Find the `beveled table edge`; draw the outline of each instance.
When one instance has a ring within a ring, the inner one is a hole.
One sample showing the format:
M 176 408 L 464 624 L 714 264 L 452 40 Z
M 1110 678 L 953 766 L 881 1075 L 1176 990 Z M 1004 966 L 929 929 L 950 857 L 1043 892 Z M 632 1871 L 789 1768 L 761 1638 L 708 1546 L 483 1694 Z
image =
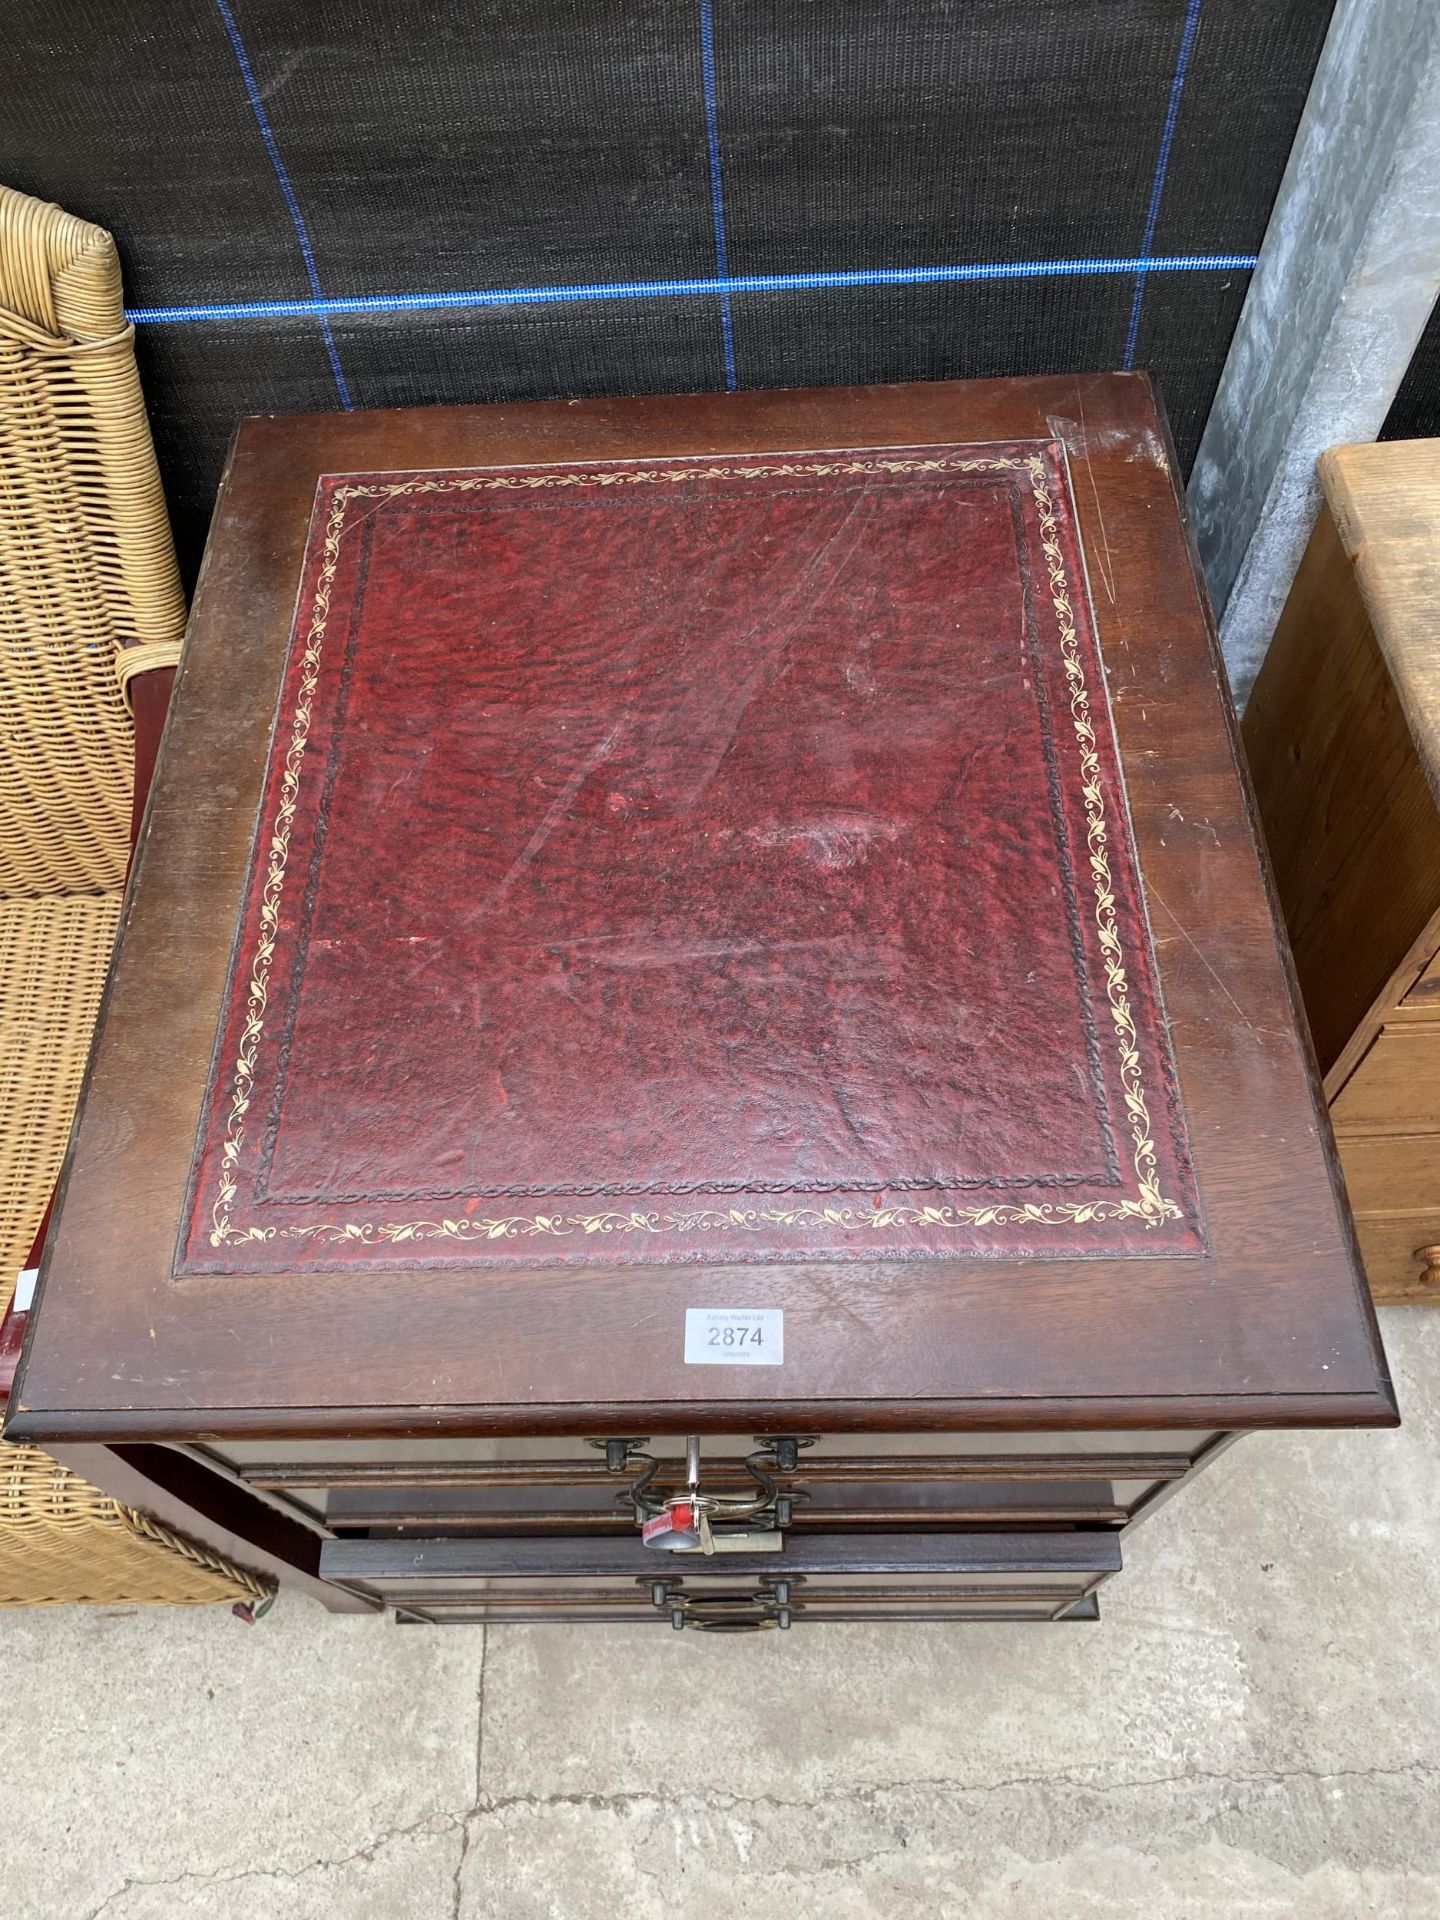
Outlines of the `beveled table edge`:
M 1393 1389 L 1371 1393 L 1215 1398 L 1168 1396 L 1162 1401 L 1079 1399 L 914 1400 L 906 1403 L 839 1401 L 788 1402 L 783 1411 L 771 1400 L 692 1400 L 644 1404 L 613 1402 L 417 1407 L 148 1408 L 140 1411 L 49 1411 L 14 1405 L 3 1438 L 20 1443 L 100 1442 L 338 1439 L 337 1415 L 367 1437 L 413 1438 L 529 1436 L 639 1431 L 780 1432 L 1003 1432 L 1191 1429 L 1395 1428 L 1402 1424 Z

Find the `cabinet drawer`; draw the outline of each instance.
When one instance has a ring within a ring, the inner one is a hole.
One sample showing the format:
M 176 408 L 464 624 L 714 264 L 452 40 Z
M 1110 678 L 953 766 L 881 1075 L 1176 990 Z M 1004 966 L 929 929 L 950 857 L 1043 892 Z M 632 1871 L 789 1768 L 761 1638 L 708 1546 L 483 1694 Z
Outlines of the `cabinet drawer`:
M 1403 996 L 1403 1004 L 1410 1009 L 1432 1011 L 1440 1017 L 1440 951 L 1431 957 L 1414 983 Z
M 939 1533 L 787 1536 L 780 1552 L 705 1555 L 656 1553 L 635 1538 L 535 1539 L 458 1538 L 334 1540 L 322 1548 L 321 1575 L 366 1590 L 419 1618 L 452 1620 L 623 1619 L 651 1614 L 713 1630 L 788 1623 L 794 1619 L 1061 1617 L 1121 1564 L 1119 1540 L 1112 1532 L 1025 1534 Z
M 965 1596 L 949 1595 L 936 1599 L 916 1596 L 857 1604 L 839 1596 L 793 1598 L 790 1610 L 791 1626 L 861 1622 L 936 1623 L 1095 1621 L 1099 1618 L 1098 1600 L 1092 1592 L 1074 1600 L 1047 1595 L 988 1593 Z M 637 1604 L 617 1605 L 601 1595 L 590 1601 L 542 1605 L 443 1598 L 397 1604 L 397 1623 L 445 1625 L 558 1624 L 674 1626 L 670 1615 L 642 1598 Z M 728 1617 L 712 1605 L 708 1617 L 690 1618 L 684 1623 L 706 1631 L 747 1631 L 780 1625 L 772 1606 L 741 1601 Z
M 1378 1302 L 1436 1298 L 1436 1288 L 1422 1284 L 1424 1264 L 1415 1257 L 1416 1250 L 1426 1245 L 1440 1245 L 1440 1209 L 1429 1214 L 1356 1216 L 1356 1230 L 1367 1278 L 1375 1298 Z
M 497 1484 L 485 1476 L 534 1472 L 537 1484 L 547 1477 L 571 1481 L 577 1471 L 604 1478 L 604 1457 L 587 1443 L 605 1429 L 586 1429 L 587 1437 L 539 1435 L 349 1440 L 228 1440 L 209 1444 L 208 1451 L 223 1464 L 257 1485 L 369 1484 L 380 1478 L 422 1484 L 457 1484 L 473 1473 L 471 1484 Z M 911 1478 L 942 1472 L 991 1478 L 1033 1473 L 1047 1478 L 1073 1472 L 1096 1477 L 1124 1470 L 1112 1462 L 1142 1457 L 1177 1463 L 1179 1472 L 1217 1436 L 1212 1428 L 1062 1430 L 1039 1432 L 822 1433 L 802 1454 L 804 1469 L 831 1467 L 848 1474 L 858 1462 L 869 1472 Z M 728 1457 L 736 1466 L 760 1443 L 752 1433 L 702 1432 L 702 1460 L 718 1464 Z M 652 1431 L 645 1448 L 683 1470 L 685 1435 Z M 925 1473 L 916 1474 L 915 1459 L 926 1461 Z
M 1104 1450 L 1093 1448 L 1094 1435 L 1045 1436 L 1045 1450 L 1030 1450 L 1021 1435 L 831 1436 L 806 1445 L 785 1469 L 770 1457 L 766 1472 L 776 1491 L 792 1497 L 795 1526 L 802 1531 L 873 1526 L 884 1532 L 914 1525 L 1000 1527 L 1119 1525 L 1165 1482 L 1182 1478 L 1211 1434 L 1104 1436 Z M 683 1490 L 686 1470 L 683 1438 L 656 1436 L 618 1472 L 607 1467 L 604 1451 L 572 1439 L 547 1456 L 520 1450 L 527 1442 L 487 1442 L 488 1447 L 517 1447 L 513 1455 L 477 1454 L 451 1446 L 430 1455 L 348 1460 L 342 1456 L 247 1459 L 236 1469 L 246 1483 L 302 1507 L 334 1530 L 604 1532 L 625 1533 L 635 1522 L 628 1494 L 643 1477 L 651 1499 Z M 702 1441 L 701 1482 L 707 1491 L 725 1496 L 754 1495 L 760 1483 L 745 1466 L 761 1442 L 722 1435 Z
M 1352 1207 L 1357 1215 L 1440 1212 L 1440 1132 L 1410 1135 L 1340 1136 L 1338 1143 L 1341 1162 Z
M 872 1528 L 880 1532 L 912 1526 L 954 1527 L 1119 1526 L 1128 1516 L 1109 1480 L 1015 1480 L 851 1481 L 803 1474 L 776 1477 L 776 1484 L 793 1495 L 793 1529 L 798 1533 Z M 583 1482 L 577 1486 L 448 1487 L 400 1486 L 331 1489 L 325 1505 L 326 1525 L 334 1532 L 437 1534 L 609 1534 L 632 1537 L 636 1529 L 635 1510 L 611 1477 L 606 1483 Z M 743 1495 L 752 1488 L 722 1475 L 709 1475 L 705 1484 L 714 1492 Z M 679 1492 L 679 1479 L 665 1487 Z
M 1402 1022 L 1385 1027 L 1332 1103 L 1331 1114 L 1337 1133 L 1405 1134 L 1440 1130 L 1440 1025 Z

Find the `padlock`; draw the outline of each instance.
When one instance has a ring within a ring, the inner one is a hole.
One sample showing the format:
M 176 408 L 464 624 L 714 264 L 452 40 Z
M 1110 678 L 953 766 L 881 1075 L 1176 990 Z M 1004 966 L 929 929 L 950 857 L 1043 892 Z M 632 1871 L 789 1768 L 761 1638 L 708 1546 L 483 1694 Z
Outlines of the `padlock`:
M 691 1436 L 686 1443 L 686 1491 L 668 1500 L 660 1510 L 641 1524 L 642 1543 L 657 1549 L 671 1552 L 698 1551 L 707 1557 L 716 1550 L 708 1513 L 717 1503 L 699 1492 L 699 1440 Z
M 687 1493 L 671 1498 L 660 1511 L 643 1523 L 641 1529 L 642 1541 L 646 1546 L 665 1551 L 693 1551 L 701 1548 L 703 1516 L 695 1497 Z

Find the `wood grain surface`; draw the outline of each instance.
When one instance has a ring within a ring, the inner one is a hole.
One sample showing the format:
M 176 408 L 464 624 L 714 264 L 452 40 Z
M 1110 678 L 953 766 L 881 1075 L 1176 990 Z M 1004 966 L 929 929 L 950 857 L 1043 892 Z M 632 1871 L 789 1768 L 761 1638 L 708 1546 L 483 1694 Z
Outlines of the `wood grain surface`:
M 1440 651 L 1440 441 L 1341 446 L 1321 457 L 1325 501 L 1245 716 L 1244 737 L 1313 1038 L 1318 1051 L 1373 1295 L 1386 1302 L 1440 1301 L 1440 1290 L 1421 1250 L 1440 1236 Z
M 1434 641 L 1440 610 L 1440 438 L 1415 441 L 1369 443 L 1336 447 L 1321 456 L 1320 475 L 1341 541 L 1353 561 L 1357 583 L 1429 781 L 1440 804 L 1440 649 Z

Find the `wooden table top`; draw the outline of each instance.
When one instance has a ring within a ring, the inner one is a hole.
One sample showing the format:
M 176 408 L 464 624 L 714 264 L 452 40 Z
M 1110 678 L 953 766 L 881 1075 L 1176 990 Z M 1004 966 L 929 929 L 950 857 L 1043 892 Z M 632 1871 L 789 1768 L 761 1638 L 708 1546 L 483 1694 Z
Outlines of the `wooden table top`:
M 1143 378 L 1091 377 L 247 420 L 239 431 L 217 510 L 112 981 L 11 1414 L 14 1437 L 108 1439 L 583 1430 L 1388 1424 L 1394 1409 L 1255 836 L 1213 633 L 1181 517 L 1169 441 Z M 685 1338 L 692 1309 L 771 1309 L 783 1315 L 783 1354 L 711 1360 Z
M 1440 801 L 1440 664 L 1434 639 L 1440 611 L 1440 439 L 1341 445 L 1320 456 L 1319 467 L 1322 483 L 1375 633 L 1434 792 Z

